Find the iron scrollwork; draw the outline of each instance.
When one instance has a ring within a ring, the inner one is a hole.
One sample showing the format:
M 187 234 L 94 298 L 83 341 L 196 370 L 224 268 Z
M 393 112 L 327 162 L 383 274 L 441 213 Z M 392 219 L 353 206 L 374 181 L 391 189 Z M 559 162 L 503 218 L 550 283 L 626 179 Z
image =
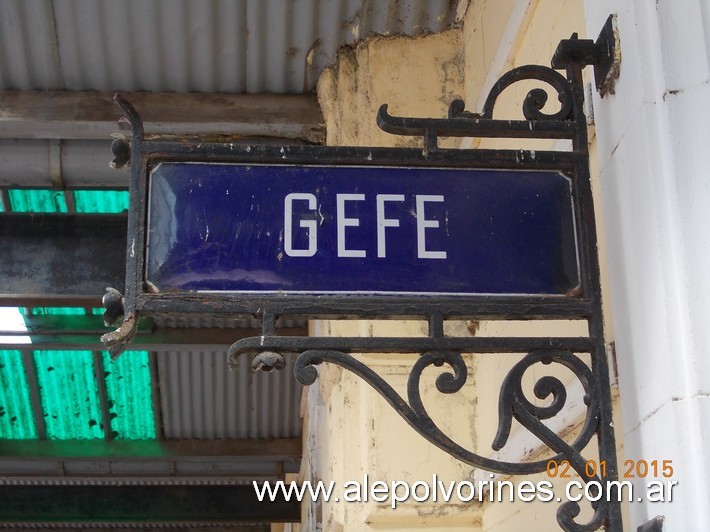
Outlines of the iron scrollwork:
M 390 116 L 386 104 L 380 108 L 376 121 L 383 130 L 394 134 L 424 137 L 424 149 L 291 146 L 278 151 L 267 146 L 204 145 L 145 139 L 139 115 L 119 96 L 116 101 L 132 130 L 131 142 L 121 137 L 115 145 L 116 165 L 131 164 L 131 200 L 125 298 L 112 293 L 113 308 L 109 317 L 123 313 L 123 325 L 102 339 L 116 357 L 131 339 L 139 317 L 175 312 L 255 315 L 262 320 L 262 336 L 241 339 L 228 352 L 229 364 L 236 364 L 241 355 L 253 355 L 252 368 L 267 371 L 283 368 L 286 356 L 295 356 L 295 377 L 307 386 L 317 381 L 319 364 L 332 363 L 356 374 L 378 392 L 417 433 L 456 458 L 475 467 L 503 474 L 530 474 L 545 471 L 548 459 L 525 462 L 508 462 L 477 454 L 453 441 L 433 420 L 422 401 L 422 375 L 429 368 L 442 368 L 435 382 L 438 392 L 446 395 L 461 391 L 469 375 L 464 356 L 486 353 L 515 353 L 523 355 L 502 381 L 498 403 L 498 431 L 491 446 L 494 451 L 506 447 L 514 419 L 547 447 L 550 460 L 567 460 L 583 481 L 601 491 L 590 521 L 577 524 L 580 508 L 576 502 L 562 502 L 557 511 L 557 523 L 566 531 L 621 530 L 620 506 L 603 482 L 616 479 L 616 454 L 611 409 L 611 393 L 603 331 L 599 271 L 590 184 L 582 70 L 587 65 L 601 66 L 614 50 L 613 32 L 604 31 L 596 42 L 574 38 L 560 42 L 550 67 L 521 66 L 502 76 L 489 93 L 481 113 L 467 111 L 462 100 L 454 100 L 445 119 Z M 168 160 L 253 163 L 267 159 L 283 164 L 333 164 L 441 166 L 504 169 L 555 169 L 571 175 L 579 248 L 580 285 L 562 296 L 486 296 L 466 298 L 371 298 L 365 297 L 216 295 L 156 292 L 144 277 L 145 263 L 147 174 L 149 164 Z M 276 336 L 275 321 L 280 316 L 317 319 L 428 318 L 430 336 L 422 338 L 326 338 Z M 558 338 L 452 337 L 444 336 L 444 319 L 489 319 L 585 320 L 589 331 L 587 336 Z M 568 403 L 567 389 L 559 378 L 545 375 L 535 382 L 532 393 L 545 404 L 541 406 L 524 395 L 523 375 L 536 364 L 565 367 L 582 384 L 586 412 L 579 434 L 569 443 L 544 424 L 561 413 Z M 446 150 L 437 145 L 439 137 L 570 139 L 572 151 L 538 150 Z M 419 356 L 409 372 L 406 398 L 352 353 L 412 353 Z M 532 80 L 549 86 L 530 90 L 522 105 L 523 120 L 494 119 L 494 109 L 501 93 L 522 80 Z M 588 474 L 583 453 L 594 437 L 607 470 L 598 476 Z M 553 111 L 545 111 L 550 89 L 561 105 Z M 589 354 L 589 364 L 579 356 Z
M 421 353 L 411 369 L 407 381 L 407 397 L 403 397 L 381 376 L 350 353 L 333 349 L 308 349 L 298 354 L 295 361 L 294 374 L 297 380 L 305 385 L 313 385 L 318 377 L 317 366 L 326 363 L 334 364 L 355 374 L 369 384 L 420 435 L 452 456 L 474 467 L 500 474 L 533 474 L 545 471 L 550 461 L 559 464 L 566 460 L 585 483 L 592 483 L 592 492 L 601 489 L 599 501 L 593 504 L 595 514 L 586 524 L 580 524 L 575 521 L 581 510 L 577 502 L 568 501 L 561 504 L 557 512 L 557 520 L 563 530 L 572 531 L 596 530 L 605 524 L 607 512 L 606 490 L 601 479 L 595 475 L 589 477 L 582 451 L 598 432 L 600 417 L 600 399 L 597 380 L 589 366 L 571 351 L 566 349 L 549 348 L 530 351 L 511 369 L 503 381 L 498 402 L 499 422 L 497 433 L 491 446 L 493 450 L 501 450 L 509 438 L 513 418 L 555 453 L 545 459 L 528 462 L 506 462 L 472 452 L 451 439 L 430 416 L 422 398 L 422 374 L 430 367 L 443 368 L 435 381 L 436 389 L 443 394 L 452 394 L 461 391 L 468 378 L 468 369 L 462 352 L 447 350 L 432 350 Z M 567 404 L 567 388 L 557 377 L 543 375 L 534 385 L 533 392 L 538 399 L 551 400 L 546 406 L 536 405 L 527 398 L 523 388 L 523 377 L 528 369 L 537 364 L 557 364 L 567 368 L 583 386 L 586 411 L 582 427 L 573 442 L 568 443 L 542 422 L 559 414 Z M 230 352 L 231 363 L 236 365 L 239 355 L 250 352 L 232 348 Z M 262 354 L 255 356 L 253 366 Z

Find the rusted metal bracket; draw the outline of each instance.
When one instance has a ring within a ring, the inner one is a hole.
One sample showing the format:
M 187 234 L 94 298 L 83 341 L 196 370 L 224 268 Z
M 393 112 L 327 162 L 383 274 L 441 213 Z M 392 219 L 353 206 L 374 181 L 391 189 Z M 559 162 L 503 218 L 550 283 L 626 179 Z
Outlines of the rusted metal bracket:
M 602 97 L 614 93 L 614 84 L 620 72 L 621 53 L 619 35 L 616 19 L 616 15 L 610 15 L 596 40 L 586 39 L 579 39 L 576 33 L 569 39 L 561 41 L 553 55 L 552 66 L 559 69 L 565 68 L 570 64 L 589 65 L 593 66 L 596 87 Z

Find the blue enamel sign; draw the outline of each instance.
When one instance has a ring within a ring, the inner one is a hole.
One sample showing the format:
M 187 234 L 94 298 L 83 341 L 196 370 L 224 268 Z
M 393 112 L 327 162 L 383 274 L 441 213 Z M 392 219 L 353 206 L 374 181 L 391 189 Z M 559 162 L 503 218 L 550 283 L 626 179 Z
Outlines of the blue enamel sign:
M 509 171 L 466 169 L 332 166 L 295 166 L 193 163 L 161 163 L 150 172 L 146 278 L 162 292 L 177 290 L 250 293 L 428 295 L 501 295 L 564 294 L 580 283 L 570 179 L 556 171 Z

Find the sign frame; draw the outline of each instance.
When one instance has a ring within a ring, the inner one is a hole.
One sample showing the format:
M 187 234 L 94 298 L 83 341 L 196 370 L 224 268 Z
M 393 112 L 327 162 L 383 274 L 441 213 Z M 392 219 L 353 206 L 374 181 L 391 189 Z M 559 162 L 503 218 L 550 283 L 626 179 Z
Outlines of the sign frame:
M 592 311 L 594 276 L 586 252 L 592 243 L 586 220 L 589 207 L 585 154 L 572 151 L 506 151 L 362 147 L 330 147 L 295 145 L 288 146 L 221 144 L 200 144 L 188 145 L 179 142 L 145 141 L 141 129 L 133 132 L 131 144 L 131 175 L 126 288 L 126 311 L 129 316 L 135 312 L 147 315 L 172 310 L 188 312 L 197 304 L 197 311 L 218 314 L 260 315 L 270 312 L 280 316 L 295 315 L 310 318 L 424 318 L 432 313 L 465 319 L 519 316 L 529 318 L 584 317 Z M 580 284 L 565 295 L 477 295 L 463 296 L 435 295 L 277 294 L 201 293 L 197 303 L 195 293 L 161 293 L 152 288 L 145 277 L 146 231 L 149 177 L 151 171 L 160 163 L 187 162 L 205 163 L 278 164 L 321 166 L 352 166 L 398 168 L 458 168 L 496 170 L 550 170 L 562 172 L 571 179 L 574 217 L 577 228 Z M 132 113 L 131 124 L 140 123 L 137 114 Z M 570 138 L 568 130 L 562 132 L 562 138 Z

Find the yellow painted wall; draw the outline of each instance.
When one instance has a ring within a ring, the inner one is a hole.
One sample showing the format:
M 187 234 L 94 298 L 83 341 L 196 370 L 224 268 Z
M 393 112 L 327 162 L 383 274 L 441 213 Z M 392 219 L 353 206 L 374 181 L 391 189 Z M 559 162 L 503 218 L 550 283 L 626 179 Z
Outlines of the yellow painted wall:
M 323 73 L 318 83 L 318 95 L 326 123 L 328 145 L 374 146 L 415 146 L 420 143 L 417 139 L 390 135 L 380 130 L 374 121 L 380 104 L 388 103 L 390 114 L 401 116 L 445 116 L 450 102 L 463 94 L 464 67 L 461 34 L 460 30 L 451 30 L 443 33 L 419 38 L 395 37 L 378 37 L 363 41 L 354 47 L 346 47 L 339 52 L 335 65 Z

